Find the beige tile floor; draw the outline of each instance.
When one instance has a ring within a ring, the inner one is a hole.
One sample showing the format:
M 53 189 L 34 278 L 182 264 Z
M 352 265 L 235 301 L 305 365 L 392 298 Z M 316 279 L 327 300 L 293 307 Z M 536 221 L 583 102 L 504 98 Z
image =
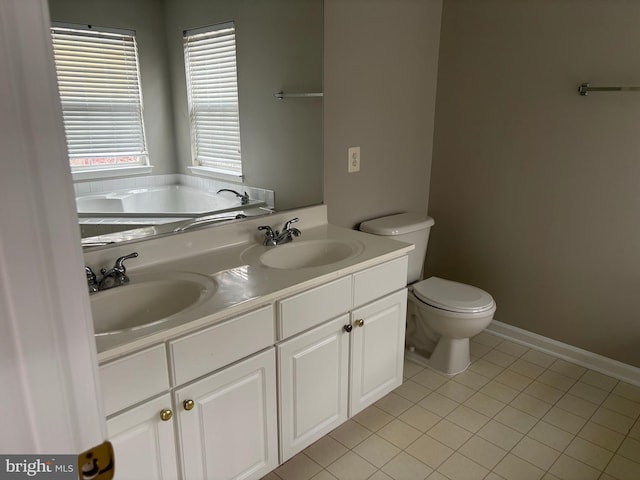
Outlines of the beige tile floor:
M 471 341 L 472 364 L 466 372 L 452 377 L 447 377 L 409 362 L 405 363 L 403 385 L 310 446 L 268 475 L 262 480 L 421 480 L 550 480 L 554 479 L 581 480 L 640 480 L 640 388 L 490 334 L 482 333 Z

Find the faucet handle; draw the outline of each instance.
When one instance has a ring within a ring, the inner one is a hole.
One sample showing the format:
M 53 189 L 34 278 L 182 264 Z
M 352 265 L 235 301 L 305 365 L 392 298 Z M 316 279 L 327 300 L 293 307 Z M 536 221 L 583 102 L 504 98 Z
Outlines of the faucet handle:
M 85 272 L 87 280 L 90 284 L 96 282 L 97 278 L 95 274 L 92 270 L 91 267 L 85 265 Z
M 114 269 L 123 272 L 121 273 L 125 273 L 126 269 L 124 265 L 125 260 L 138 257 L 138 253 L 137 252 L 133 252 L 133 253 L 117 258 L 115 262 Z
M 133 253 L 117 258 L 111 271 L 113 271 L 124 274 L 126 272 L 126 268 L 124 265 L 125 260 L 138 257 L 138 252 L 133 252 Z M 109 272 L 103 267 L 100 272 L 104 275 Z
M 137 251 L 130 254 L 120 257 L 116 259 L 114 267 L 108 271 L 104 268 L 100 269 L 103 276 L 98 285 L 98 290 L 103 290 L 123 285 L 129 282 L 129 278 L 126 274 L 126 269 L 123 262 L 128 259 L 138 257 Z
M 85 273 L 86 275 L 88 288 L 90 293 L 94 293 L 98 291 L 98 283 L 96 275 L 90 267 L 85 265 Z
M 275 245 L 275 239 L 278 234 L 278 231 L 274 232 L 272 228 L 270 226 L 266 225 L 264 226 L 260 226 L 256 227 L 261 231 L 264 230 L 265 232 L 265 238 L 263 244 L 263 245 L 267 246 L 271 246 Z
M 138 257 L 138 252 L 133 252 L 133 253 L 117 258 L 112 269 L 108 271 L 104 268 L 100 270 L 103 275 L 108 275 L 114 272 L 120 274 L 124 277 L 124 282 L 128 281 L 128 278 L 125 277 L 126 269 L 124 262 L 125 260 Z
M 286 222 L 283 229 L 283 232 L 291 229 L 291 224 L 295 223 L 299 221 L 299 218 L 297 217 L 294 218 Z M 299 233 L 299 230 L 298 231 Z

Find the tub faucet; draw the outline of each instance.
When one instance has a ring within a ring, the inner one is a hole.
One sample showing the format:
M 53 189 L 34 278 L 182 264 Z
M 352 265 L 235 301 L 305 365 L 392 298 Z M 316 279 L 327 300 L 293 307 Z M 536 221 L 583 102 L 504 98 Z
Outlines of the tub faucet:
M 300 220 L 296 217 L 286 222 L 283 228 L 282 232 L 275 231 L 269 226 L 259 226 L 258 230 L 265 230 L 265 238 L 262 245 L 269 246 L 275 246 L 293 241 L 293 238 L 301 235 L 301 231 L 299 229 L 290 227 L 292 224 Z
M 118 258 L 115 262 L 114 267 L 109 270 L 102 268 L 100 271 L 104 277 L 98 282 L 98 290 L 104 290 L 124 285 L 129 282 L 129 278 L 126 274 L 126 268 L 124 264 L 125 260 L 138 257 L 137 251 L 132 253 Z
M 217 191 L 218 194 L 222 192 L 229 192 L 233 193 L 238 197 L 241 199 L 241 204 L 244 205 L 248 203 L 250 199 L 246 191 L 242 194 L 234 190 L 225 188 Z

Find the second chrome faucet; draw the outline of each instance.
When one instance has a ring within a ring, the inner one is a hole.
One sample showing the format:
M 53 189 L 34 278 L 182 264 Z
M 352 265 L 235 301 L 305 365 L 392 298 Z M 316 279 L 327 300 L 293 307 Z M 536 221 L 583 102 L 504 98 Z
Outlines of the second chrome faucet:
M 281 233 L 277 230 L 274 231 L 270 226 L 259 226 L 257 230 L 265 231 L 265 237 L 263 243 L 266 246 L 275 246 L 290 242 L 294 237 L 298 237 L 302 234 L 300 230 L 290 226 L 300 220 L 296 217 L 286 222 Z

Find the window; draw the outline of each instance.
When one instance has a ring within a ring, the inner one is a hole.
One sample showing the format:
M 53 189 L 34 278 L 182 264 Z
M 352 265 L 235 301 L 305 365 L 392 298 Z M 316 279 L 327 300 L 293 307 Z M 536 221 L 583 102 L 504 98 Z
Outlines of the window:
M 55 26 L 51 28 L 58 83 L 62 106 L 67 144 L 72 171 L 114 169 L 149 164 L 143 125 L 140 80 L 135 32 L 125 32 L 87 26 Z
M 241 158 L 235 36 L 235 28 L 233 22 L 184 32 L 184 49 L 189 107 L 193 163 L 227 175 L 242 176 Z

